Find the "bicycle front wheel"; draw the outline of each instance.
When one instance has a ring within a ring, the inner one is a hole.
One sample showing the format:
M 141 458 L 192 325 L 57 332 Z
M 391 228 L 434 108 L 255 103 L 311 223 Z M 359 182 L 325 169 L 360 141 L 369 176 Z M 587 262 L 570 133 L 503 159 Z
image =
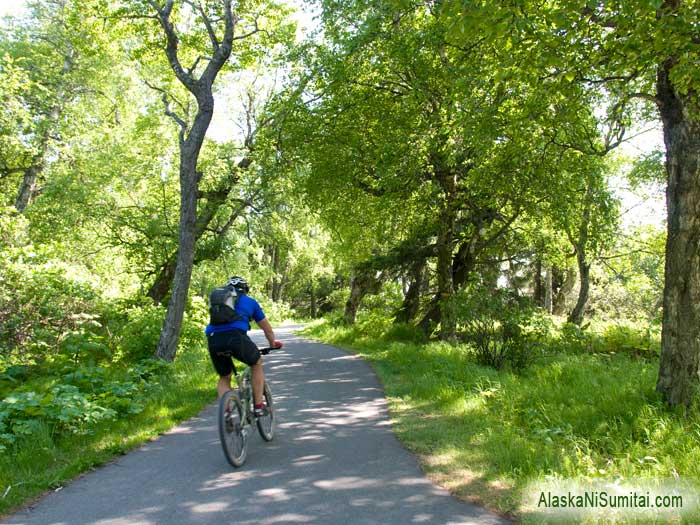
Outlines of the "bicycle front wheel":
M 242 403 L 236 391 L 230 390 L 223 395 L 219 403 L 219 430 L 220 438 L 225 457 L 230 464 L 235 467 L 240 467 L 245 462 L 247 454 L 247 438 L 243 428 L 244 424 L 244 411 Z
M 265 382 L 263 394 L 267 410 L 267 414 L 256 419 L 257 428 L 263 440 L 270 441 L 274 438 L 275 422 L 275 415 L 273 401 L 271 391 L 269 385 Z

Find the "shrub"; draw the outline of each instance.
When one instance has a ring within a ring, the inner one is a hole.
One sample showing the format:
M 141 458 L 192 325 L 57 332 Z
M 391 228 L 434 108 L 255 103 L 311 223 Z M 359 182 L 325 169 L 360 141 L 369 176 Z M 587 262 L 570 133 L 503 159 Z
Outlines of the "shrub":
M 116 329 L 115 340 L 119 349 L 119 357 L 130 362 L 152 357 L 156 349 L 165 315 L 165 307 L 158 305 L 147 304 L 139 306 L 134 306 L 128 309 L 123 324 Z
M 198 347 L 205 343 L 204 329 L 209 321 L 208 300 L 198 295 L 191 294 L 184 316 L 179 343 L 179 349 L 191 347 Z M 160 325 L 159 326 L 159 335 L 160 333 Z
M 63 268 L 49 264 L 33 263 L 34 255 L 25 260 L 15 261 L 0 257 L 0 353 L 6 362 L 31 364 L 52 361 L 62 354 L 77 362 L 84 357 L 90 359 L 101 359 L 108 356 L 108 351 L 98 337 L 102 327 L 99 320 L 100 299 L 96 291 L 88 284 L 72 279 L 66 275 Z
M 278 324 L 288 320 L 294 319 L 296 315 L 294 311 L 287 303 L 280 301 L 275 302 L 265 298 L 260 298 L 259 302 L 267 318 L 274 324 Z
M 20 387 L 0 401 L 0 450 L 6 449 L 25 437 L 31 436 L 46 425 L 54 435 L 90 433 L 93 426 L 101 421 L 115 419 L 118 415 L 136 414 L 142 411 L 147 393 L 157 385 L 152 377 L 169 369 L 169 365 L 161 361 L 149 359 L 139 362 L 126 370 L 116 371 L 97 366 L 79 367 L 66 367 L 56 382 L 45 391 L 25 390 Z M 127 376 L 121 380 L 118 376 Z
M 544 343 L 551 329 L 551 322 L 529 304 L 521 299 L 512 296 L 504 290 L 489 290 L 479 285 L 454 295 L 453 303 L 455 314 L 462 329 L 462 336 L 473 345 L 478 363 L 499 369 L 507 364 L 516 371 L 526 368 L 537 354 L 537 349 L 544 349 Z
M 414 325 L 410 324 L 393 324 L 383 333 L 382 338 L 389 341 L 401 341 L 418 343 L 423 342 L 427 342 L 427 336 L 421 329 Z
M 327 312 L 343 312 L 344 307 L 350 293 L 349 287 L 341 287 L 343 288 L 336 289 L 331 292 L 326 299 L 325 303 Z
M 660 352 L 660 327 L 653 323 L 645 328 L 639 325 L 618 323 L 606 324 L 593 328 L 588 325 L 582 327 L 566 322 L 561 328 L 560 334 L 556 346 L 561 351 L 604 353 L 624 353 L 635 356 L 657 357 Z
M 658 329 L 652 325 L 645 329 L 632 325 L 615 323 L 607 326 L 604 330 L 601 337 L 601 341 L 603 345 L 602 351 L 613 352 L 619 352 L 641 356 L 658 356 L 660 352 L 660 347 L 654 336 L 659 336 Z
M 57 259 L 57 255 L 50 246 L 33 246 L 30 242 L 27 219 L 12 209 L 0 208 L 0 366 L 43 364 L 69 359 L 74 362 L 103 360 L 109 358 L 109 350 L 102 339 L 103 327 L 99 320 L 103 306 L 99 291 L 87 273 Z
M 566 322 L 562 326 L 560 332 L 558 343 L 558 350 L 579 352 L 592 350 L 593 346 L 594 335 L 583 328 L 575 324 Z

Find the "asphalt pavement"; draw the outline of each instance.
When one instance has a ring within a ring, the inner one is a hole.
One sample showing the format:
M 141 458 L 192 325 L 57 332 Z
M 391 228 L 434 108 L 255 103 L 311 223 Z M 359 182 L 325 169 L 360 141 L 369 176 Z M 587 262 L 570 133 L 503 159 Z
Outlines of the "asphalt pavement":
M 278 423 L 274 440 L 266 444 L 256 432 L 251 437 L 246 465 L 236 470 L 225 461 L 218 435 L 215 405 L 149 443 L 83 476 L 1 522 L 7 525 L 102 525 L 251 524 L 260 525 L 297 524 L 504 524 L 509 522 L 477 506 L 456 499 L 424 477 L 415 457 L 404 449 L 392 433 L 384 393 L 372 369 L 363 360 L 331 346 L 310 342 L 294 335 L 290 326 L 275 330 L 286 347 L 265 357 L 265 372 L 273 392 Z M 254 331 L 250 335 L 262 346 L 262 332 Z

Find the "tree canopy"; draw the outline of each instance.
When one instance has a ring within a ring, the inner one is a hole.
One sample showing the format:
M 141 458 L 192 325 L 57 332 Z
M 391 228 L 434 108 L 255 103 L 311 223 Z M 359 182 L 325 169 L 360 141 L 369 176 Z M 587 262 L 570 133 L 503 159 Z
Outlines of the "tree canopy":
M 156 356 L 172 361 L 193 299 L 231 274 L 249 271 L 272 308 L 314 316 L 340 309 L 346 322 L 354 322 L 368 296 L 380 294 L 385 317 L 417 326 L 424 335 L 454 342 L 466 338 L 465 306 L 477 296 L 526 303 L 585 327 L 587 318 L 615 309 L 600 294 L 601 286 L 648 290 L 649 297 L 637 303 L 650 323 L 663 302 L 663 347 L 658 388 L 669 402 L 689 404 L 700 365 L 697 257 L 698 141 L 698 8 L 696 1 L 482 4 L 444 0 L 426 2 L 317 0 L 317 30 L 298 38 L 289 4 L 258 1 L 200 0 L 128 0 L 112 3 L 55 0 L 29 3 L 25 17 L 6 20 L 0 40 L 0 192 L 6 224 L 17 224 L 17 236 L 2 249 L 5 268 L 36 267 L 35 251 L 93 289 L 104 300 L 166 309 Z M 626 169 L 615 153 L 636 126 L 656 119 L 663 126 L 666 150 L 637 159 L 627 175 L 631 185 L 666 184 L 669 228 L 663 258 L 659 253 L 660 232 L 642 232 L 636 249 L 620 220 L 621 203 L 612 186 Z M 239 127 L 212 134 L 215 112 L 224 109 Z M 13 353 L 25 336 L 8 338 Z M 659 276 L 660 260 L 665 260 L 665 278 Z

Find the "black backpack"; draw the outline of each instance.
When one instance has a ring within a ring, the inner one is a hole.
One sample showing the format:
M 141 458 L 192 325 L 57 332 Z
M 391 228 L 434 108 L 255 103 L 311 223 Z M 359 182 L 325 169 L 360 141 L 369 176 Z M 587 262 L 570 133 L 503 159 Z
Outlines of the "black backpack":
M 212 290 L 209 297 L 210 325 L 216 325 L 227 324 L 244 318 L 234 310 L 240 298 L 233 287 L 227 286 L 223 287 L 218 287 Z

